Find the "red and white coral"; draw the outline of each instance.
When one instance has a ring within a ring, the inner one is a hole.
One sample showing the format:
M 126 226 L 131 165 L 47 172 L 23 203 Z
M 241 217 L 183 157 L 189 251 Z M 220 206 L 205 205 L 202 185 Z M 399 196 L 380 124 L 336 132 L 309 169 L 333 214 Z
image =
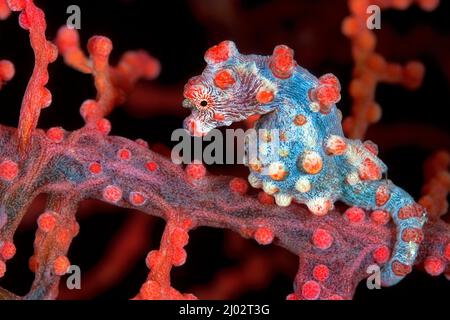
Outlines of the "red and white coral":
M 83 72 L 93 74 L 98 94 L 97 99 L 83 105 L 82 112 L 87 124 L 94 123 L 71 133 L 56 127 L 45 132 L 36 128 L 41 107 L 48 104 L 50 96 L 44 87 L 48 80 L 47 65 L 56 58 L 53 46 L 45 39 L 45 23 L 43 12 L 34 6 L 33 1 L 0 1 L 0 18 L 6 18 L 12 11 L 21 11 L 21 24 L 29 30 L 36 59 L 36 67 L 30 81 L 21 111 L 19 130 L 0 126 L 0 254 L 0 278 L 7 272 L 7 261 L 16 254 L 13 237 L 28 207 L 37 195 L 44 193 L 49 194 L 45 211 L 40 215 L 34 244 L 35 252 L 30 261 L 30 266 L 36 275 L 31 289 L 25 298 L 43 299 L 57 298 L 58 283 L 70 264 L 66 255 L 72 240 L 78 233 L 79 227 L 74 216 L 82 199 L 96 199 L 164 218 L 167 222 L 159 250 L 150 252 L 146 261 L 151 272 L 135 299 L 187 299 L 195 296 L 179 293 L 170 283 L 171 267 L 183 264 L 186 258 L 185 246 L 189 240 L 188 231 L 201 226 L 230 229 L 247 238 L 253 238 L 261 244 L 274 243 L 287 249 L 299 257 L 299 268 L 296 278 L 295 292 L 287 298 L 294 299 L 350 299 L 353 295 L 357 284 L 367 276 L 366 270 L 369 265 L 384 261 L 394 243 L 394 225 L 384 224 L 382 214 L 365 212 L 343 215 L 336 210 L 324 217 L 310 216 L 304 207 L 295 204 L 286 209 L 275 206 L 271 197 L 263 193 L 256 196 L 245 195 L 249 186 L 235 178 L 212 176 L 200 165 L 191 165 L 184 169 L 152 151 L 142 141 L 136 142 L 120 137 L 108 136 L 110 125 L 104 118 L 131 88 L 139 77 L 155 77 L 159 70 L 157 62 L 142 52 L 126 54 L 116 68 L 109 67 L 107 60 L 112 45 L 106 37 L 94 37 L 89 44 L 90 59 L 86 58 L 79 48 L 76 32 L 63 29 L 59 34 L 57 42 L 60 51 L 68 64 Z M 450 250 L 450 226 L 439 217 L 446 211 L 446 197 L 450 188 L 448 171 L 449 155 L 441 152 L 429 162 L 437 163 L 426 170 L 427 183 L 421 202 L 433 215 L 424 228 L 425 237 L 416 263 L 432 275 L 449 274 Z M 11 79 L 15 70 L 10 62 L 0 61 L 0 85 Z M 11 299 L 24 298 L 0 288 L 0 298 Z M 31 90 L 40 93 L 32 98 L 27 94 Z M 358 223 L 353 223 L 349 216 L 358 218 Z

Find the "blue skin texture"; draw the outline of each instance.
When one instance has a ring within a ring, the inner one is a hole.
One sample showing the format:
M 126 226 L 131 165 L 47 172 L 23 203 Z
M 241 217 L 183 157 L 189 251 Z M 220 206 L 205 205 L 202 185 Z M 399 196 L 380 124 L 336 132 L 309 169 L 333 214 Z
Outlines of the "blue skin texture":
M 383 210 L 389 213 L 396 226 L 396 242 L 390 259 L 383 267 L 381 273 L 382 285 L 389 286 L 397 283 L 407 274 L 393 271 L 393 264 L 401 264 L 409 270 L 416 258 L 420 241 L 403 241 L 402 234 L 406 229 L 415 229 L 420 231 L 426 220 L 426 212 L 401 220 L 398 215 L 400 209 L 406 206 L 411 206 L 416 203 L 409 194 L 388 180 L 381 177 L 381 173 L 386 173 L 387 167 L 376 155 L 368 150 L 360 140 L 345 139 L 341 124 L 342 114 L 333 103 L 328 113 L 319 112 L 317 103 L 312 100 L 310 92 L 320 84 L 319 79 L 300 66 L 296 65 L 292 75 L 284 80 L 274 76 L 270 66 L 270 56 L 243 55 L 238 52 L 233 42 L 227 41 L 230 54 L 225 61 L 213 62 L 205 58 L 208 64 L 201 75 L 193 78 L 186 85 L 183 106 L 191 109 L 191 115 L 185 120 L 184 125 L 193 135 L 204 135 L 212 129 L 246 119 L 251 115 L 258 114 L 262 115 L 255 125 L 257 132 L 270 132 L 272 140 L 280 142 L 276 145 L 262 139 L 258 140 L 258 159 L 248 159 L 248 164 L 250 170 L 249 181 L 251 185 L 273 195 L 278 205 L 287 207 L 292 200 L 307 205 L 312 213 L 322 215 L 332 208 L 335 201 L 339 200 L 350 206 L 354 206 L 369 210 Z M 358 173 L 364 159 L 368 159 L 379 168 L 380 177 L 361 180 Z M 302 168 L 302 161 L 307 153 L 322 159 L 322 169 L 313 175 Z M 215 74 L 221 70 L 228 70 L 235 80 L 234 84 L 225 89 L 218 88 L 214 81 Z M 337 138 L 346 143 L 346 150 L 343 154 L 331 155 L 326 150 L 326 142 L 331 137 Z M 387 188 L 391 195 L 384 205 L 377 205 L 375 193 L 380 186 Z M 275 94 L 273 100 L 267 103 L 259 103 L 256 97 L 259 90 L 269 90 Z M 294 121 L 297 115 L 303 115 L 306 122 L 297 126 Z M 281 178 L 272 175 L 281 171 Z

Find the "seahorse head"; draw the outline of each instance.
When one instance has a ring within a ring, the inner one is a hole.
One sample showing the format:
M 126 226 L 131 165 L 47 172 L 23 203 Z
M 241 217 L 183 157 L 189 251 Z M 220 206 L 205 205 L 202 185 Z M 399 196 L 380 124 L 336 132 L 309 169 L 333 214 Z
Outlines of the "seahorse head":
M 232 123 L 243 120 L 254 114 L 262 114 L 272 111 L 276 105 L 275 100 L 277 87 L 264 73 L 270 60 L 268 56 L 245 55 L 240 54 L 232 41 L 224 41 L 206 51 L 205 55 L 206 67 L 201 75 L 191 78 L 185 86 L 183 106 L 191 110 L 191 115 L 185 119 L 184 126 L 192 135 L 203 136 L 213 129 L 222 126 L 228 126 Z

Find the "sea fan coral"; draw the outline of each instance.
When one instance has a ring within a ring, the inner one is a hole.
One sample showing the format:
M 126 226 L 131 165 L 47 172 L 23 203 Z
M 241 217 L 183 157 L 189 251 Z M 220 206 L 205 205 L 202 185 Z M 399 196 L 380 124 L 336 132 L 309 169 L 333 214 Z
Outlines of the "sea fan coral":
M 34 54 L 34 68 L 23 96 L 18 127 L 0 126 L 0 276 L 5 281 L 13 270 L 10 266 L 21 253 L 15 237 L 21 225 L 37 223 L 33 254 L 29 257 L 29 267 L 34 274 L 34 282 L 22 293 L 14 292 L 15 286 L 5 282 L 7 289 L 0 289 L 2 299 L 56 299 L 61 292 L 62 298 L 92 297 L 114 285 L 145 250 L 148 273 L 130 298 L 151 299 L 234 298 L 249 288 L 262 288 L 279 272 L 291 274 L 292 256 L 271 246 L 264 252 L 242 239 L 254 239 L 260 245 L 274 244 L 285 249 L 295 256 L 298 263 L 294 284 L 287 299 L 352 299 L 359 284 L 371 274 L 368 269 L 387 263 L 395 248 L 397 227 L 385 212 L 369 206 L 366 210 L 341 204 L 327 207 L 327 215 L 318 214 L 317 206 L 292 203 L 290 198 L 271 197 L 268 186 L 259 193 L 248 185 L 234 165 L 231 177 L 215 174 L 217 168 L 208 168 L 198 162 L 185 165 L 174 164 L 167 156 L 167 149 L 159 145 L 150 146 L 142 139 L 131 140 L 109 134 L 116 129 L 114 114 L 117 106 L 125 106 L 128 112 L 143 116 L 162 112 L 186 115 L 181 107 L 182 86 L 138 84 L 141 79 L 154 80 L 161 71 L 160 62 L 142 50 L 125 52 L 121 57 L 113 56 L 113 42 L 106 36 L 93 36 L 87 42 L 85 55 L 78 31 L 65 27 L 60 28 L 51 42 L 46 35 L 47 25 L 44 13 L 32 0 L 0 0 L 0 18 L 9 23 L 18 17 L 20 26 L 27 31 Z M 375 91 L 380 82 L 400 83 L 411 89 L 419 88 L 425 73 L 425 67 L 417 61 L 402 66 L 389 63 L 375 50 L 377 37 L 364 27 L 369 1 L 350 1 L 349 5 L 350 15 L 342 24 L 342 31 L 351 41 L 354 71 L 349 90 L 353 103 L 350 116 L 344 118 L 344 129 L 351 138 L 363 138 L 370 125 L 380 120 L 382 108 L 375 102 Z M 84 290 L 69 290 L 60 283 L 74 263 L 70 258 L 69 248 L 80 231 L 78 212 L 87 199 L 109 204 L 108 208 L 119 207 L 161 218 L 166 221 L 158 249 L 145 245 L 149 222 L 136 215 L 126 222 L 101 262 L 83 280 Z M 425 165 L 425 184 L 418 202 L 429 214 L 422 230 L 405 228 L 399 237 L 421 245 L 408 251 L 416 253 L 415 266 L 433 276 L 449 276 L 450 250 L 450 228 L 444 217 L 448 210 L 447 198 L 450 187 L 450 154 L 444 150 L 431 155 Z M 177 267 L 185 265 L 191 249 L 192 234 L 202 226 L 231 230 L 225 236 L 230 256 L 239 255 L 243 264 L 220 271 L 209 285 L 178 287 L 171 277 Z M 44 130 L 37 127 L 46 111 L 60 108 L 49 72 L 59 55 L 70 68 L 93 77 L 96 96 L 82 102 L 79 110 L 83 124 L 68 131 L 59 123 Z M 220 0 L 227 14 L 219 15 L 204 2 L 192 1 L 191 6 L 200 24 L 214 17 L 224 30 L 241 29 L 233 18 L 245 16 L 250 7 Z M 349 97 L 332 76 L 326 75 L 311 94 L 322 114 L 328 114 L 343 93 L 343 105 Z M 278 46 L 268 64 L 271 72 L 279 79 L 289 79 L 295 66 L 294 53 L 286 46 Z M 248 16 L 259 22 L 263 15 L 275 20 L 295 8 L 307 9 L 310 4 L 282 1 L 258 7 Z M 11 54 L 0 62 L 0 87 L 6 95 L 19 68 L 22 72 L 21 63 Z M 415 3 L 429 12 L 437 7 L 438 1 L 379 1 L 372 1 L 381 8 L 405 9 Z M 238 80 L 231 71 L 226 70 L 213 78 L 216 87 L 225 90 Z M 248 52 L 258 52 L 252 45 L 252 29 L 242 28 L 245 32 L 227 32 L 246 43 Z M 205 56 L 208 63 L 223 61 L 226 49 L 216 47 Z M 273 45 L 290 40 L 273 31 L 263 39 Z M 275 96 L 273 91 L 258 92 L 256 100 L 263 104 L 271 102 Z M 280 166 L 271 166 L 276 181 L 286 176 Z M 329 152 L 340 153 L 339 141 L 328 141 Z M 382 170 L 372 179 L 373 169 L 359 174 L 370 180 L 379 180 Z M 364 145 L 367 154 L 379 152 L 374 144 L 369 142 Z M 195 101 L 197 92 L 189 91 L 192 80 L 185 91 L 185 96 Z M 296 116 L 292 125 L 303 125 L 308 119 Z M 304 170 L 317 170 L 314 156 Z M 450 145 L 446 135 L 437 146 L 444 149 Z M 213 118 L 217 122 L 226 121 L 228 115 L 224 113 Z M 415 215 L 418 205 L 403 213 Z M 188 58 L 201 60 L 200 51 Z M 194 134 L 200 128 L 187 125 Z M 40 211 L 33 221 L 31 211 Z M 254 117 L 241 125 L 253 124 Z M 135 123 L 124 125 L 132 131 Z M 161 130 L 159 135 L 154 141 L 163 140 Z M 442 137 L 440 131 L 431 137 Z M 314 59 L 328 51 L 322 50 Z

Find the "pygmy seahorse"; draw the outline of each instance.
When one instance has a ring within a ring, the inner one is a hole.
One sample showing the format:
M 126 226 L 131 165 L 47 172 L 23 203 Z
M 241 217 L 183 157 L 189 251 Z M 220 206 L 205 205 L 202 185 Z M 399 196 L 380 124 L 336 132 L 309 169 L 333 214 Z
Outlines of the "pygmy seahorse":
M 313 214 L 321 216 L 333 208 L 335 201 L 340 200 L 348 205 L 370 210 L 376 210 L 387 218 L 391 217 L 396 226 L 396 242 L 389 261 L 382 267 L 381 280 L 384 286 L 394 285 L 410 272 L 423 237 L 422 228 L 426 218 L 426 211 L 415 202 L 409 194 L 384 177 L 387 167 L 377 156 L 378 150 L 374 142 L 348 139 L 344 136 L 341 124 L 342 116 L 335 104 L 340 100 L 340 83 L 332 73 L 317 78 L 296 63 L 293 50 L 284 45 L 276 46 L 271 56 L 241 55 L 232 41 L 224 41 L 206 51 L 205 58 L 207 65 L 201 75 L 191 78 L 185 86 L 183 106 L 192 110 L 191 114 L 184 122 L 184 126 L 192 135 L 203 136 L 216 127 L 226 126 L 256 114 L 262 115 L 255 125 L 255 130 L 264 130 L 265 136 L 258 149 L 261 154 L 275 154 L 280 155 L 275 162 L 262 156 L 247 160 L 251 172 L 248 179 L 253 187 L 262 189 L 274 197 L 278 206 L 289 206 L 292 200 L 306 205 Z M 269 142 L 276 129 L 279 133 L 279 143 L 275 150 Z

